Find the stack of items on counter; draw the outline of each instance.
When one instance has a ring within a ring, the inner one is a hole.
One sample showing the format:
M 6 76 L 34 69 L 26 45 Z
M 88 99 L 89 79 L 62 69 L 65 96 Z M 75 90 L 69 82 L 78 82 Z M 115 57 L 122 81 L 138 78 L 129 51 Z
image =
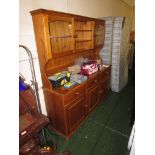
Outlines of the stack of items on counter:
M 48 79 L 51 81 L 53 88 L 58 88 L 65 85 L 66 83 L 70 81 L 71 72 L 67 71 L 64 71 L 57 73 L 49 77 Z
M 82 75 L 80 74 L 72 73 L 71 78 L 70 77 L 71 81 L 75 81 L 76 83 L 80 84 L 85 81 L 87 80 L 87 76 Z
M 70 88 L 78 84 L 80 84 L 87 80 L 87 76 L 91 75 L 96 72 L 97 72 L 100 67 L 101 63 L 101 61 L 99 60 L 88 60 L 87 58 L 85 59 L 80 57 L 80 58 L 76 60 L 75 65 L 71 66 L 68 67 L 68 71 L 63 71 L 55 74 L 49 77 L 50 82 L 51 81 L 53 88 L 58 88 L 62 86 L 65 88 Z

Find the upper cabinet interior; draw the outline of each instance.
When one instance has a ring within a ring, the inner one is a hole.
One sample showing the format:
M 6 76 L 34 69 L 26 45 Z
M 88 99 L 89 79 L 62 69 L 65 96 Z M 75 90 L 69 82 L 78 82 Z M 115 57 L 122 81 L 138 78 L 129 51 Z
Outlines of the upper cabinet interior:
M 40 9 L 38 10 L 31 11 L 33 22 L 34 29 L 37 48 L 38 56 L 39 57 L 42 68 L 42 70 L 50 70 L 56 68 L 58 68 L 54 70 L 57 71 L 59 67 L 67 66 L 72 63 L 79 57 L 83 57 L 95 55 L 99 55 L 99 49 L 103 47 L 104 43 L 105 22 L 102 20 L 66 13 L 65 13 L 49 10 Z
M 88 21 L 84 20 L 86 21 L 75 20 L 75 41 L 76 51 L 78 52 L 90 49 L 93 49 L 93 35 L 94 25 L 94 21 Z

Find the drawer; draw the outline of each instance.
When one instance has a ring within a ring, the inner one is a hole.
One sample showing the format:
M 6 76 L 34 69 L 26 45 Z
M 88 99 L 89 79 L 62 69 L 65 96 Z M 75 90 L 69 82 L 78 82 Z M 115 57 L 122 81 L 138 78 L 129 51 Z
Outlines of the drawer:
M 85 93 L 86 95 L 86 84 L 82 84 L 80 85 L 77 87 L 76 87 L 72 90 L 70 90 L 70 92 L 68 94 L 64 95 L 64 105 L 67 105 L 78 98 L 84 95 Z
M 88 80 L 87 85 L 88 90 L 89 89 L 96 86 L 98 83 L 98 75 L 95 76 Z

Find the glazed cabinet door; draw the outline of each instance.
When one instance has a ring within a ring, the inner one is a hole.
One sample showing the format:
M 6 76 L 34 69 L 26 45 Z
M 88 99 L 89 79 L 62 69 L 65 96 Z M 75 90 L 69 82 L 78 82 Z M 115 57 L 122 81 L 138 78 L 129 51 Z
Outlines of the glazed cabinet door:
M 94 87 L 93 88 L 88 90 L 88 95 L 87 93 L 88 97 L 87 95 L 88 99 L 88 113 L 89 113 L 95 108 L 98 103 L 98 86 Z
M 94 45 L 95 49 L 97 47 L 103 47 L 104 43 L 105 29 L 105 22 L 104 21 L 100 22 L 96 21 L 98 22 L 95 22 L 94 37 Z
M 73 23 L 73 18 L 57 16 L 49 16 L 49 33 L 50 37 L 51 49 L 53 57 L 53 58 L 57 58 L 63 56 L 71 54 L 74 52 L 74 43 L 73 30 L 74 32 Z
M 76 129 L 81 122 L 85 119 L 86 115 L 85 100 L 85 96 L 83 96 L 81 97 L 67 106 L 66 109 L 66 111 L 68 123 L 69 134 L 70 133 L 75 129 Z

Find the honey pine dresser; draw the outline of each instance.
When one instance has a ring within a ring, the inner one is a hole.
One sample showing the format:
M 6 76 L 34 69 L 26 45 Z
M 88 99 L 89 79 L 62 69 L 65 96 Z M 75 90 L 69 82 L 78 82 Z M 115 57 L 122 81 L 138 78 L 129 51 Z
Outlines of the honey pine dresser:
M 103 100 L 106 95 L 108 91 L 108 83 L 110 75 L 110 67 L 104 68 L 90 76 L 88 78 L 84 83 L 77 85 L 72 88 L 68 89 L 62 88 L 53 88 L 48 78 L 51 75 L 60 71 L 66 70 L 68 66 L 74 65 L 76 59 L 80 57 L 91 59 L 99 59 L 99 51 L 104 45 L 105 21 L 88 17 L 81 16 L 67 13 L 58 12 L 50 10 L 39 9 L 39 10 L 30 11 L 32 16 L 35 35 L 37 49 L 42 81 L 43 85 L 43 89 L 46 106 L 47 113 L 51 121 L 51 127 L 60 134 L 68 138 L 72 135 L 81 124 L 95 108 Z

